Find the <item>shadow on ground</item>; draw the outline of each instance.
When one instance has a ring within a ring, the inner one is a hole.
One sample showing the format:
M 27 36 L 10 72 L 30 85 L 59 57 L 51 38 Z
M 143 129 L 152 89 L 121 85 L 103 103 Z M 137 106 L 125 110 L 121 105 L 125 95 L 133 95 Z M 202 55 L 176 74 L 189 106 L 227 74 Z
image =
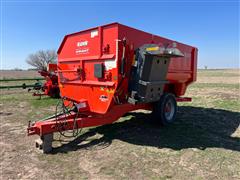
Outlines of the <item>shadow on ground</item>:
M 179 108 L 176 122 L 167 127 L 160 127 L 149 120 L 151 115 L 143 113 L 130 113 L 126 114 L 130 119 L 128 120 L 98 127 L 91 129 L 74 140 L 57 148 L 53 148 L 53 153 L 66 153 L 69 151 L 75 151 L 82 148 L 89 148 L 98 146 L 101 147 L 108 147 L 114 139 L 118 139 L 122 141 L 137 145 L 145 146 L 149 146 L 161 148 L 170 148 L 175 150 L 179 150 L 189 148 L 197 148 L 203 150 L 206 148 L 222 148 L 236 151 L 240 151 L 240 138 L 231 136 L 240 125 L 240 113 L 217 109 L 209 108 L 183 106 Z M 104 135 L 98 139 L 94 138 L 86 144 L 79 144 L 86 138 L 92 137 L 97 134 Z

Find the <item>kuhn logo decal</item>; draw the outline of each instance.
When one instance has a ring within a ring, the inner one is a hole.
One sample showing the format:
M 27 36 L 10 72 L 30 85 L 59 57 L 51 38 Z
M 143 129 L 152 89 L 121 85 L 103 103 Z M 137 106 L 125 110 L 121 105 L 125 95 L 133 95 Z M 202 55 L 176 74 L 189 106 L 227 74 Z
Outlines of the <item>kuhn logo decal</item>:
M 109 101 L 108 100 L 108 97 L 106 95 L 102 95 L 99 97 L 100 101 L 105 102 Z
M 77 42 L 77 47 L 87 46 L 88 45 L 88 41 L 79 41 L 81 42 Z
M 89 52 L 88 41 L 86 40 L 82 40 L 76 43 L 77 47 L 75 51 L 76 55 L 83 54 L 88 54 Z

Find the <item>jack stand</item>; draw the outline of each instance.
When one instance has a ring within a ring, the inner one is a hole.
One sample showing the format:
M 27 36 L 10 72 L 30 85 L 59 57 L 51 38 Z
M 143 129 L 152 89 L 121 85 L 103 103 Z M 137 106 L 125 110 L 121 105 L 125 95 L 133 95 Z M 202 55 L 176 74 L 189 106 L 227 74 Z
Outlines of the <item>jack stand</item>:
M 47 134 L 42 136 L 38 139 L 35 142 L 36 148 L 37 148 L 43 153 L 48 153 L 52 151 L 53 134 L 53 133 L 49 134 Z

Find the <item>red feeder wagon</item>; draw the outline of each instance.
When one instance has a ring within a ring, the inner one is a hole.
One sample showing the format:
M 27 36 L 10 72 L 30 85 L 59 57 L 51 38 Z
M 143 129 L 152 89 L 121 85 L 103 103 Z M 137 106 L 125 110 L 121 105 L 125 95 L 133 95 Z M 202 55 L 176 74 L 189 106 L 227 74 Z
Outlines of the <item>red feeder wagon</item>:
M 74 136 L 79 128 L 102 125 L 112 123 L 129 111 L 140 109 L 145 109 L 152 110 L 154 119 L 166 125 L 174 121 L 176 116 L 177 106 L 176 101 L 191 101 L 191 98 L 182 97 L 185 93 L 186 89 L 192 82 L 196 81 L 197 55 L 197 48 L 151 34 L 117 23 L 114 23 L 89 29 L 65 36 L 61 45 L 58 51 L 58 80 L 62 101 L 57 107 L 61 107 L 61 111 L 57 111 L 55 115 L 43 121 L 38 121 L 33 123 L 29 123 L 28 131 L 28 135 L 38 134 L 42 139 L 36 145 L 45 152 L 49 152 L 52 148 L 53 133 L 58 132 L 62 133 L 68 130 L 72 130 Z

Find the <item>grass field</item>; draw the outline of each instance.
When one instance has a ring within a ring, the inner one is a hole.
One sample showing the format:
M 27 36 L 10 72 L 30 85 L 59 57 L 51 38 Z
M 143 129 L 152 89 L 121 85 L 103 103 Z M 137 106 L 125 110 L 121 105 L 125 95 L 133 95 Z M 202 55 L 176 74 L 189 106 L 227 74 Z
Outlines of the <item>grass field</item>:
M 176 122 L 169 127 L 158 127 L 149 121 L 150 114 L 144 111 L 129 113 L 113 124 L 83 130 L 82 135 L 75 139 L 59 139 L 59 135 L 55 134 L 55 147 L 52 154 L 41 154 L 34 148 L 34 141 L 38 136 L 27 137 L 26 132 L 28 121 L 42 118 L 53 113 L 57 100 L 46 97 L 40 100 L 23 90 L 1 90 L 0 104 L 1 126 L 0 132 L 1 138 L 0 144 L 1 172 L 2 179 L 125 179 L 240 179 L 240 90 L 239 86 L 240 80 L 240 70 L 198 70 L 198 82 L 189 87 L 186 96 L 192 97 L 193 101 L 189 103 L 179 103 L 179 109 Z

